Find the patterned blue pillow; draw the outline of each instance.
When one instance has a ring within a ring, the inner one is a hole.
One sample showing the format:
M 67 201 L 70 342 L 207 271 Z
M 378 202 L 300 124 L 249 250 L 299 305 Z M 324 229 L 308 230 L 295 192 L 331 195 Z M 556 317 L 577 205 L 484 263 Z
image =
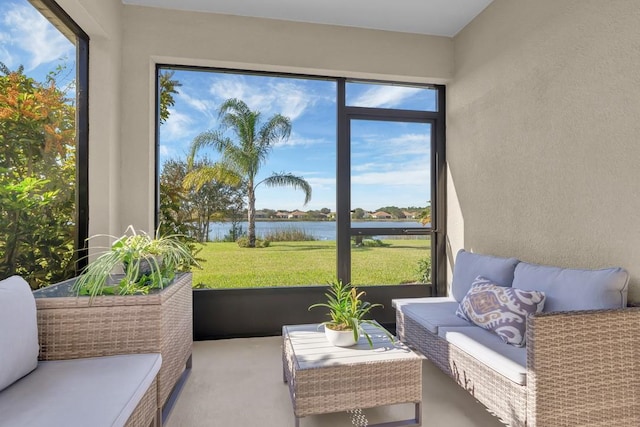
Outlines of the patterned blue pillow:
M 537 291 L 529 291 L 507 287 L 499 286 L 482 276 L 478 276 L 465 296 L 460 303 L 456 313 L 460 317 L 496 334 L 506 343 L 519 347 L 525 346 L 526 336 L 526 320 L 528 315 L 543 310 L 545 299 L 544 293 Z

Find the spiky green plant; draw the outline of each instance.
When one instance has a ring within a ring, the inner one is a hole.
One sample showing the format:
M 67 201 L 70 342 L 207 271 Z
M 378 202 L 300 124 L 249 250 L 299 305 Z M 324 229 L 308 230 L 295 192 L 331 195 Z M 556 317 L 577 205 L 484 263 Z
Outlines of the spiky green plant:
M 329 309 L 329 315 L 332 320 L 321 323 L 331 329 L 339 331 L 353 331 L 354 339 L 357 342 L 360 331 L 365 336 L 370 346 L 373 347 L 373 343 L 369 334 L 361 328 L 361 324 L 368 324 L 377 328 L 384 332 L 393 343 L 394 339 L 388 331 L 373 321 L 365 318 L 373 308 L 379 307 L 383 307 L 382 304 L 372 304 L 360 299 L 366 292 L 357 290 L 357 288 L 348 283 L 344 284 L 341 280 L 335 280 L 329 283 L 329 291 L 324 295 L 328 298 L 326 303 L 319 303 L 311 305 L 308 309 L 310 310 L 317 307 L 324 307 Z
M 73 287 L 78 295 L 88 295 L 92 297 L 105 294 L 116 294 L 123 295 L 148 293 L 151 289 L 162 288 L 174 279 L 176 268 L 187 268 L 192 265 L 199 266 L 188 245 L 181 240 L 179 235 L 160 235 L 158 230 L 154 236 L 141 231 L 137 231 L 130 225 L 123 236 L 97 235 L 90 238 L 107 237 L 116 241 L 108 249 L 87 265 L 75 282 Z M 113 273 L 121 268 L 124 274 L 121 278 Z

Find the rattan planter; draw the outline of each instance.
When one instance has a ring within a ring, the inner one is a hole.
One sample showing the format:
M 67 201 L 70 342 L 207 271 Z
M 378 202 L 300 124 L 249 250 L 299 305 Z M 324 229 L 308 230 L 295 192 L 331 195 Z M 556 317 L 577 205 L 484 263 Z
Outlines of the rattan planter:
M 68 296 L 72 280 L 48 287 L 34 292 L 38 313 L 38 322 L 40 349 L 39 360 L 55 360 L 137 353 L 160 353 L 162 357 L 162 366 L 158 375 L 158 407 L 162 408 L 187 365 L 191 363 L 193 322 L 192 309 L 192 273 L 184 273 L 178 275 L 172 284 L 157 292 L 146 295 L 112 296 L 98 296 L 89 305 L 89 297 Z

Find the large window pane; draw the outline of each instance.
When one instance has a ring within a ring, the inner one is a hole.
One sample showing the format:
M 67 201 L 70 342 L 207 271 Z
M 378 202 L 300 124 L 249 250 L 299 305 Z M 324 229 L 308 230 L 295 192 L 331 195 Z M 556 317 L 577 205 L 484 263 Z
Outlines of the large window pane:
M 48 1 L 33 1 L 38 10 L 25 0 L 8 0 L 0 5 L 0 123 L 0 279 L 15 274 L 25 277 L 33 288 L 42 286 L 72 277 L 75 273 L 78 247 L 87 230 L 79 231 L 78 183 L 76 179 L 78 155 L 78 127 L 87 120 L 84 110 L 78 108 L 76 51 L 80 42 L 85 48 L 88 39 L 75 38 L 80 29 L 66 27 L 55 11 L 47 9 Z M 79 202 L 84 206 L 85 198 Z
M 166 67 L 159 70 L 161 113 L 159 156 L 160 172 L 160 215 L 161 227 L 186 234 L 204 245 L 199 257 L 204 259 L 203 270 L 194 271 L 194 281 L 206 287 L 255 287 L 323 284 L 335 277 L 336 253 L 335 201 L 336 175 L 336 85 L 334 81 L 196 70 Z M 238 245 L 251 245 L 251 235 L 256 237 L 255 248 L 245 248 Z M 260 131 L 268 128 L 272 122 L 275 127 L 265 134 Z M 310 200 L 305 204 L 306 189 L 310 190 Z M 272 140 L 265 145 L 265 135 Z M 286 127 L 288 132 L 280 133 Z
M 429 273 L 431 266 L 431 243 L 430 236 L 383 236 L 376 235 L 372 236 L 353 236 L 351 253 L 352 259 L 352 283 L 359 286 L 366 285 L 389 285 L 413 283 L 431 283 L 431 278 Z
M 431 275 L 419 273 L 430 268 L 433 199 L 432 188 L 434 130 L 443 116 L 436 109 L 436 99 L 442 100 L 442 89 L 348 82 L 343 79 L 318 79 L 247 72 L 168 66 L 158 68 L 159 94 L 159 221 L 162 231 L 180 232 L 203 244 L 199 257 L 205 260 L 203 271 L 195 271 L 194 281 L 204 287 L 249 287 L 315 285 L 339 278 L 360 285 L 381 285 L 431 282 Z M 275 140 L 260 149 L 261 126 L 278 116 L 291 126 L 280 135 L 276 126 L 269 133 Z M 371 101 L 375 96 L 393 98 L 388 103 Z M 337 105 L 347 92 L 347 105 Z M 336 142 L 338 122 L 340 138 Z
M 437 90 L 431 88 L 411 86 L 396 84 L 368 83 L 348 82 L 346 86 L 346 105 L 357 107 L 380 108 L 387 108 L 411 110 L 426 111 L 437 111 Z
M 423 227 L 420 221 L 424 216 L 431 199 L 430 182 L 431 164 L 431 124 L 364 120 L 351 120 L 351 226 L 355 228 L 384 227 L 390 228 Z

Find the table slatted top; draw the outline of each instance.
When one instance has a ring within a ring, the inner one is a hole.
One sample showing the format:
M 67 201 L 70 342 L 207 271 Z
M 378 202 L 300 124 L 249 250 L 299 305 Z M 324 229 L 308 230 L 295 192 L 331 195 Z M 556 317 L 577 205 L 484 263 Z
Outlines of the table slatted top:
M 363 329 L 368 332 L 373 342 L 373 348 L 371 348 L 365 336 L 361 334 L 358 343 L 351 347 L 337 347 L 328 342 L 324 333 L 324 327 L 316 324 L 290 325 L 283 326 L 283 338 L 290 341 L 292 350 L 299 370 L 312 369 L 333 366 L 346 366 L 355 364 L 399 361 L 422 360 L 419 356 L 397 340 L 393 344 L 382 331 L 370 325 L 364 324 Z

